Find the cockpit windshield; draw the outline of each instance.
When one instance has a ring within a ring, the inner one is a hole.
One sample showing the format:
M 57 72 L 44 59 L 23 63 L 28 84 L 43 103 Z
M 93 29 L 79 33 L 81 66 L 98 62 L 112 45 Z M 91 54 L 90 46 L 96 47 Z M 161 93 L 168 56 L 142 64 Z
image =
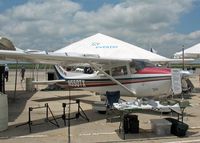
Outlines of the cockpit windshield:
M 130 65 L 130 69 L 132 74 L 138 72 L 136 71 L 141 70 L 147 67 L 155 67 L 155 65 L 151 63 L 145 62 L 147 61 L 141 61 L 135 60 L 131 62 Z
M 145 68 L 148 67 L 155 67 L 155 65 L 151 63 L 149 63 L 145 61 L 135 61 L 135 64 L 136 68 L 135 66 L 136 70 L 140 70 Z

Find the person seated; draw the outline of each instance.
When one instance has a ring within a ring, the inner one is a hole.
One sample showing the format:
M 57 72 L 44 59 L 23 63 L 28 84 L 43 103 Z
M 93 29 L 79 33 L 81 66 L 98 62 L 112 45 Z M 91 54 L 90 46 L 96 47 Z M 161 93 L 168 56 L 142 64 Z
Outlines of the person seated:
M 85 67 L 84 69 L 84 73 L 88 74 L 92 74 L 93 73 L 93 69 L 90 67 Z

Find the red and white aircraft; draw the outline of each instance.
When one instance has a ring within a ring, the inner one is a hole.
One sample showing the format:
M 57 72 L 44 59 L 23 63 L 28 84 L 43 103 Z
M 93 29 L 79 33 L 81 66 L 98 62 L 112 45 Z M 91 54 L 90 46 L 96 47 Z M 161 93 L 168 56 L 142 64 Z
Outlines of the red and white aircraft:
M 137 97 L 160 96 L 167 96 L 172 94 L 171 70 L 167 68 L 156 67 L 152 64 L 145 61 L 126 59 L 114 59 L 102 58 L 89 55 L 77 56 L 71 56 L 65 53 L 61 54 L 61 53 L 33 52 L 16 51 L 12 51 L 0 50 L 0 54 L 2 59 L 14 59 L 22 61 L 28 61 L 36 63 L 40 63 L 55 64 L 66 65 L 68 63 L 72 64 L 75 63 L 88 63 L 93 68 L 94 72 L 90 74 L 86 72 L 84 73 L 79 73 L 66 71 L 62 66 L 55 65 L 55 69 L 59 79 L 52 81 L 34 81 L 39 84 L 46 83 L 55 82 L 60 85 L 75 88 L 79 88 L 98 92 L 99 93 L 104 94 L 108 91 L 120 90 L 121 95 L 132 95 Z
M 171 94 L 171 70 L 166 68 L 162 68 L 156 67 L 152 64 L 142 61 L 137 61 L 133 60 L 131 61 L 127 61 L 123 64 L 121 64 L 107 67 L 107 68 L 103 67 L 99 67 L 99 66 L 91 62 L 91 67 L 86 67 L 83 73 L 78 72 L 78 74 L 72 76 L 72 72 L 65 71 L 62 66 L 56 65 L 55 70 L 60 80 L 61 81 L 57 80 L 56 83 L 61 86 L 77 88 L 93 91 L 98 92 L 96 93 L 104 94 L 108 91 L 112 91 L 119 90 L 122 95 L 132 95 L 138 97 L 142 97 L 153 96 L 151 97 L 160 96 L 167 96 Z M 94 71 L 93 73 L 89 72 L 88 74 L 87 69 Z M 41 82 L 35 82 L 38 83 L 43 83 Z
M 174 59 L 170 59 L 145 50 L 136 46 L 130 44 L 114 38 L 99 33 L 97 34 L 58 50 L 54 52 L 49 52 L 34 50 L 20 51 L 16 51 L 0 50 L 1 59 L 5 60 L 8 59 L 13 59 L 23 61 L 28 61 L 36 63 L 52 64 L 56 65 L 55 69 L 58 76 L 58 80 L 50 81 L 35 81 L 35 83 L 40 84 L 44 83 L 55 82 L 60 85 L 69 87 L 78 88 L 95 91 L 101 94 L 105 94 L 107 90 L 108 91 L 120 90 L 121 95 L 132 95 L 138 97 L 146 97 L 150 96 L 154 97 L 171 95 L 172 91 L 171 70 L 167 68 L 156 67 L 152 64 L 151 64 L 146 61 L 157 62 L 167 62 L 174 61 Z M 91 74 L 85 72 L 77 74 L 76 72 L 71 72 L 67 71 L 62 67 L 74 63 L 88 63 L 94 72 Z

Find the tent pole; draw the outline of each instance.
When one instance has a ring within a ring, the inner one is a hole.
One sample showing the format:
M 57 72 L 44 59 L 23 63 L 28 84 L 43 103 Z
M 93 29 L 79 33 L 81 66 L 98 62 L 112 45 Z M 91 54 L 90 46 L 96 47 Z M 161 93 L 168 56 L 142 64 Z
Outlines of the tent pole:
M 71 89 L 70 85 L 68 90 L 69 90 L 68 98 L 69 96 L 68 103 L 69 104 L 68 111 L 68 120 L 69 118 L 68 123 L 68 143 L 71 143 L 71 137 L 70 124 L 71 126 L 70 120 L 70 116 L 71 112 L 70 114 L 71 110 L 71 91 L 70 87 Z
M 16 60 L 16 65 L 15 78 L 15 83 L 14 92 L 14 96 L 13 101 L 15 101 L 16 95 L 16 90 L 17 84 L 17 80 L 18 66 L 18 60 Z
M 183 61 L 182 65 L 183 63 L 182 67 L 183 71 L 185 68 L 185 64 L 184 57 L 185 59 L 184 54 L 184 48 L 182 48 L 182 63 Z M 184 46 L 183 45 L 183 47 L 184 47 Z

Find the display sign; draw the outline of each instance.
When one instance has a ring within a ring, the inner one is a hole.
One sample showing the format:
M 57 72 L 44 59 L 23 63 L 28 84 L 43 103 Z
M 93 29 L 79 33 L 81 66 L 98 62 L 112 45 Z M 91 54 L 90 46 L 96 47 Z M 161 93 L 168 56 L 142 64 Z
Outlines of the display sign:
M 174 94 L 181 94 L 182 93 L 181 78 L 180 69 L 172 69 L 172 89 Z

